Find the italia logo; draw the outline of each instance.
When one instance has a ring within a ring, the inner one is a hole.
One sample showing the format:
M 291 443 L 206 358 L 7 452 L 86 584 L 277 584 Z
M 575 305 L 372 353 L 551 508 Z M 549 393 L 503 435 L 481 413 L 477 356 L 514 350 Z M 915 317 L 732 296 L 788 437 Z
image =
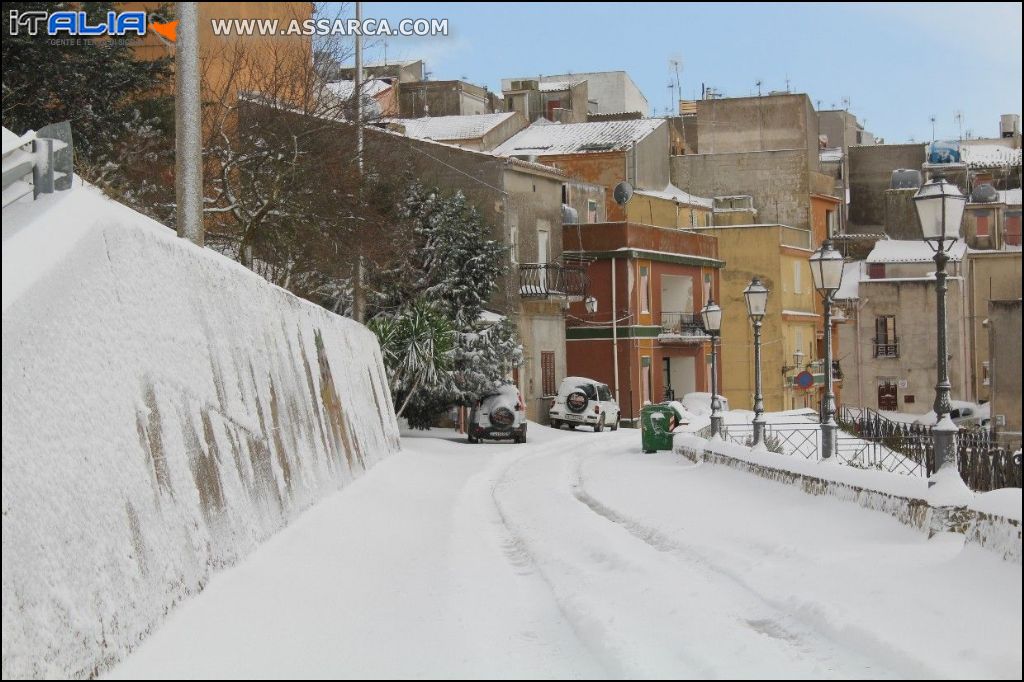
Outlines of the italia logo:
M 177 21 L 168 22 L 148 21 L 146 11 L 107 12 L 105 19 L 92 24 L 86 11 L 64 11 L 50 12 L 37 10 L 23 11 L 12 9 L 9 14 L 9 31 L 11 35 L 18 35 L 22 33 L 32 36 L 42 33 L 41 27 L 45 27 L 45 34 L 49 36 L 126 36 L 130 35 L 143 36 L 151 29 L 166 40 L 172 42 L 176 40 Z

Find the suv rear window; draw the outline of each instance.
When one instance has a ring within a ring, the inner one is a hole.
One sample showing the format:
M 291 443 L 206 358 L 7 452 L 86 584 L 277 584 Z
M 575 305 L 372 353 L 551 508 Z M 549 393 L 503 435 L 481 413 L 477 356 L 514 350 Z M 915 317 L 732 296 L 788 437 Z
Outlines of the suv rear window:
M 597 394 L 593 385 L 591 384 L 581 384 L 576 387 L 583 391 L 587 398 L 591 400 L 597 400 Z
M 610 391 L 608 386 L 603 384 L 598 386 L 598 390 L 599 400 L 606 402 L 612 400 L 611 396 Z

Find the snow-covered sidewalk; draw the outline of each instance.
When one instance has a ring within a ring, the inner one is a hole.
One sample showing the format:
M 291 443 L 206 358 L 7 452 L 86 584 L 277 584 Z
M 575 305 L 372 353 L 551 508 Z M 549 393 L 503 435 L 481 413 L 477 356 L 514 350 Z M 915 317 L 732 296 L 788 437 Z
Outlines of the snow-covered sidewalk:
M 637 430 L 612 433 L 558 432 L 532 424 L 528 445 L 471 445 L 448 431 L 403 438 L 404 452 L 386 460 L 353 485 L 309 511 L 239 565 L 215 576 L 202 594 L 181 605 L 143 645 L 112 673 L 116 677 L 640 677 L 1021 677 L 1021 567 L 945 536 L 930 540 L 885 515 L 722 467 L 695 465 L 674 454 L 642 455 Z

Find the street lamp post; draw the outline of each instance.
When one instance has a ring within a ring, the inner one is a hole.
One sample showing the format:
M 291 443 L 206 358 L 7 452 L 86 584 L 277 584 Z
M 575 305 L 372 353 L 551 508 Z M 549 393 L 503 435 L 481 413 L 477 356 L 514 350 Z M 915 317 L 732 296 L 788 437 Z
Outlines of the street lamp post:
M 950 418 L 950 384 L 948 376 L 946 314 L 946 300 L 947 282 L 946 265 L 949 259 L 948 252 L 960 236 L 961 224 L 966 198 L 956 186 L 940 178 L 931 181 L 922 186 L 914 197 L 915 205 L 920 222 L 924 239 L 935 252 L 937 309 L 937 369 L 938 377 L 933 407 L 937 421 L 932 431 L 935 454 L 935 471 L 928 486 L 935 485 L 936 477 L 945 469 L 951 469 L 959 480 L 956 446 L 957 428 Z
M 833 387 L 832 364 L 832 343 L 831 326 L 833 298 L 841 283 L 844 263 L 842 255 L 832 247 L 831 239 L 826 239 L 819 250 L 812 254 L 809 259 L 814 286 L 822 297 L 824 309 L 824 351 L 825 391 L 822 397 L 819 413 L 822 435 L 822 461 L 830 461 L 836 452 L 836 434 L 837 426 L 835 420 L 836 407 Z
M 717 341 L 721 327 L 722 310 L 710 297 L 707 305 L 700 311 L 705 330 L 711 337 L 711 357 L 712 361 L 711 376 L 711 437 L 721 436 L 722 428 L 721 402 L 718 394 L 717 371 Z
M 761 372 L 761 326 L 765 314 L 769 290 L 762 283 L 756 275 L 744 291 L 748 314 L 753 324 L 754 340 L 755 384 L 753 431 L 753 446 L 763 445 L 765 427 Z

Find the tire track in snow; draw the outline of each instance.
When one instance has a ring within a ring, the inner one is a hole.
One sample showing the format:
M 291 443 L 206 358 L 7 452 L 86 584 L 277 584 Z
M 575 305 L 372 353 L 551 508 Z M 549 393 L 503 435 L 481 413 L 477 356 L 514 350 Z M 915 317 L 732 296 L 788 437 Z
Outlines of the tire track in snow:
M 618 676 L 678 676 L 759 675 L 765 668 L 808 677 L 837 674 L 829 662 L 812 661 L 811 650 L 794 647 L 794 638 L 764 614 L 764 606 L 751 610 L 746 603 L 717 603 L 723 591 L 720 587 L 703 592 L 694 588 L 721 582 L 721 578 L 693 564 L 680 566 L 679 561 L 580 504 L 572 490 L 578 457 L 548 447 L 512 462 L 495 482 L 493 499 L 506 528 L 529 555 L 536 570 L 545 579 L 559 607 L 588 646 Z M 863 666 L 848 666 L 849 671 L 872 672 Z M 722 611 L 742 611 L 746 617 Z M 621 449 L 621 439 L 610 446 Z
M 575 480 L 572 486 L 572 495 L 583 505 L 595 514 L 618 526 L 654 549 L 725 578 L 775 613 L 774 617 L 767 618 L 745 619 L 746 624 L 756 631 L 795 646 L 808 647 L 810 639 L 825 640 L 831 648 L 846 651 L 856 657 L 880 662 L 889 670 L 888 674 L 900 677 L 933 678 L 941 675 L 921 661 L 910 658 L 908 653 L 894 647 L 864 628 L 850 625 L 838 627 L 826 618 L 821 604 L 803 601 L 795 605 L 772 598 L 757 589 L 738 571 L 732 570 L 691 546 L 679 542 L 668 535 L 621 512 L 596 499 L 586 488 L 583 472 L 584 462 L 598 456 L 609 456 L 606 451 L 575 457 Z M 886 675 L 877 670 L 871 669 L 871 676 Z
M 510 470 L 526 460 L 551 456 L 566 447 L 566 441 L 573 441 L 571 436 L 557 437 L 553 440 L 524 451 L 507 460 L 496 451 L 496 461 L 467 481 L 452 510 L 455 535 L 450 542 L 461 546 L 463 556 L 472 558 L 477 550 L 473 547 L 483 538 L 490 543 L 492 551 L 501 556 L 516 579 L 515 612 L 526 612 L 533 621 L 529 628 L 516 634 L 521 641 L 529 641 L 534 650 L 543 649 L 545 653 L 570 659 L 572 663 L 569 675 L 596 679 L 622 676 L 612 675 L 600 650 L 595 650 L 578 629 L 577 623 L 554 596 L 553 588 L 544 573 L 539 570 L 524 540 L 510 525 L 495 497 L 495 489 L 505 478 Z M 490 606 L 495 601 L 490 595 L 482 595 L 481 601 Z M 571 641 L 557 641 L 563 631 L 571 636 Z M 537 675 L 528 670 L 526 676 L 552 676 L 549 670 Z M 565 671 L 553 676 L 565 676 Z

